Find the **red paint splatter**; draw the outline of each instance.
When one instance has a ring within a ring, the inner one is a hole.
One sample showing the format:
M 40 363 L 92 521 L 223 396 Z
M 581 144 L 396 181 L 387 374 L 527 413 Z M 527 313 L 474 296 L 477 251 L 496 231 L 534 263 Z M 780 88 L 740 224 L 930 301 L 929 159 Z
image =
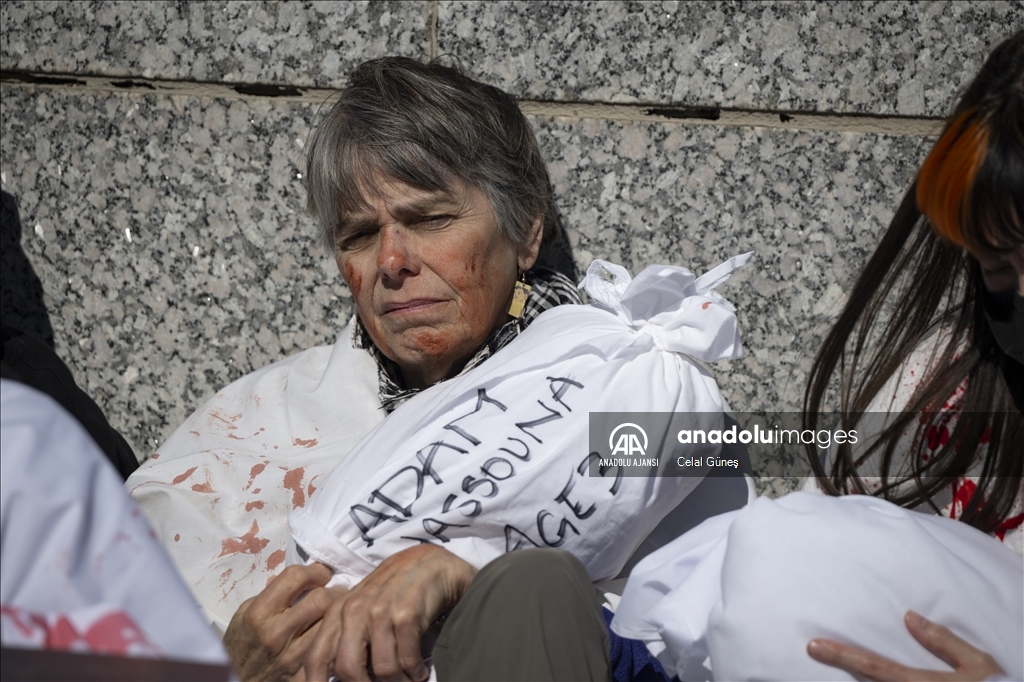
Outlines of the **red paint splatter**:
M 238 440 L 243 440 L 243 438 L 235 435 L 236 434 L 230 433 L 226 435 L 228 438 Z
M 241 413 L 233 415 L 225 415 L 219 410 L 213 410 L 210 414 L 211 418 L 221 422 L 230 430 L 234 430 L 238 427 L 233 423 L 242 417 Z
M 155 459 L 159 459 L 160 455 L 159 453 L 153 453 L 150 457 L 150 459 L 157 460 Z
M 702 304 L 701 308 L 704 310 L 706 310 L 711 304 L 711 302 L 710 301 Z
M 307 487 L 307 496 L 312 496 L 313 493 L 316 489 L 316 487 L 314 486 L 312 481 L 311 480 Z
M 950 518 L 959 519 L 963 513 L 964 507 L 968 505 L 971 500 L 974 496 L 977 487 L 976 483 L 962 477 L 954 481 L 952 486 L 953 492 L 953 499 L 950 505 Z
M 178 484 L 190 477 L 199 466 L 194 466 L 189 469 L 182 474 L 172 480 L 172 485 Z
M 930 426 L 926 433 L 927 443 L 928 448 L 933 451 L 944 445 L 948 442 L 950 435 L 948 430 L 945 425 L 940 424 L 937 428 L 935 425 Z
M 250 502 L 245 504 L 245 511 L 249 512 L 253 509 L 264 509 L 264 502 L 260 500 Z
M 257 534 L 259 531 L 258 521 L 254 520 L 250 529 L 247 533 L 236 538 L 229 538 L 222 541 L 222 551 L 218 558 L 232 554 L 240 553 L 257 554 L 269 544 L 269 540 L 258 538 Z
M 354 267 L 350 261 L 345 261 L 342 268 L 343 275 L 354 298 L 357 298 L 362 288 L 362 274 Z
M 252 494 L 258 494 L 261 492 L 261 488 L 257 488 L 252 491 Z
M 204 466 L 204 482 L 199 484 L 194 484 L 191 489 L 195 492 L 204 493 L 211 493 L 215 492 L 212 487 L 210 480 L 210 473 L 208 468 Z
M 10 621 L 14 624 L 23 635 L 27 637 L 31 636 L 36 630 L 40 629 L 45 632 L 48 628 L 45 617 L 37 614 L 25 611 L 9 605 L 3 605 L 0 609 L 0 613 L 8 617 Z
M 193 430 L 191 430 L 188 432 L 198 438 L 199 437 L 201 436 L 200 432 Z
M 1007 532 L 1021 526 L 1024 522 L 1024 513 L 1006 519 L 993 531 L 997 538 L 1002 541 L 1004 539 Z
M 254 479 L 266 468 L 266 463 L 260 463 L 255 465 L 251 468 L 248 483 L 244 490 L 248 490 L 248 488 L 252 486 Z
M 267 564 L 267 569 L 272 571 L 284 561 L 285 557 L 285 551 L 279 549 L 272 553 L 268 559 Z
M 160 654 L 160 649 L 146 639 L 145 635 L 142 631 L 127 614 L 121 611 L 111 611 L 93 623 L 83 632 L 79 632 L 66 615 L 59 615 L 51 627 L 46 620 L 31 614 L 31 623 L 41 626 L 42 634 L 46 634 L 43 649 L 83 651 L 104 654 L 116 654 L 125 655 L 130 652 L 148 655 Z
M 180 539 L 180 534 L 175 534 L 174 539 L 175 542 L 178 542 Z
M 312 439 L 307 439 L 293 438 L 293 445 L 300 446 L 308 448 L 313 447 L 318 444 L 318 440 L 314 438 Z
M 293 491 L 292 501 L 293 507 L 303 507 L 305 502 L 305 495 L 301 485 L 304 474 L 304 468 L 300 467 L 287 472 L 284 477 L 284 488 Z
M 427 328 L 423 329 L 418 329 L 411 332 L 411 341 L 413 345 L 419 348 L 420 352 L 431 357 L 440 357 L 445 355 L 451 351 L 457 344 L 457 340 L 449 336 L 439 333 L 434 328 Z

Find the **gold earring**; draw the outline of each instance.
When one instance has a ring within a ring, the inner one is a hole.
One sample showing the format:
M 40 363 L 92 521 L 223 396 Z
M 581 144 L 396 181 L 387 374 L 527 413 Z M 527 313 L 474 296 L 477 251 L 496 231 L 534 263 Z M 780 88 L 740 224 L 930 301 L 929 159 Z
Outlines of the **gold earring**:
M 532 287 L 525 282 L 525 272 L 521 272 L 519 278 L 515 284 L 510 304 L 507 312 L 511 316 L 517 319 L 521 317 L 530 292 Z

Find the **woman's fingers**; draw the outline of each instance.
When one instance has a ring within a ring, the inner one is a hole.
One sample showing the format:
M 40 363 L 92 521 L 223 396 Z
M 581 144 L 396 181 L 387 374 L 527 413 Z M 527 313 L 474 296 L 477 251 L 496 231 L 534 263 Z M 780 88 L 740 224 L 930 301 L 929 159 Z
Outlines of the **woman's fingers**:
M 401 551 L 388 558 L 352 590 L 342 609 L 341 618 L 342 628 L 334 662 L 334 671 L 342 680 L 364 680 L 370 677 L 383 680 L 412 680 L 419 682 L 429 677 L 429 670 L 422 658 L 421 638 L 433 620 L 444 610 L 458 601 L 476 570 L 472 566 L 443 549 L 428 545 L 420 545 Z
M 383 682 L 402 682 L 406 679 L 399 663 L 395 633 L 388 618 L 375 617 L 371 621 L 370 626 L 371 630 L 370 665 L 374 678 Z
M 880 682 L 909 682 L 913 680 L 933 679 L 938 680 L 945 679 L 940 672 L 928 677 L 921 671 L 912 669 L 866 650 L 825 639 L 814 639 L 807 646 L 808 654 L 814 659 L 824 664 L 840 668 L 859 676 Z
M 907 682 L 925 680 L 942 680 L 979 681 L 1005 673 L 991 655 L 972 646 L 945 627 L 932 622 L 911 611 L 906 614 L 905 621 L 907 629 L 918 642 L 953 668 L 952 672 L 931 671 L 908 667 L 869 651 L 856 647 L 825 639 L 813 639 L 807 646 L 808 654 L 819 662 L 843 669 L 855 675 L 880 682 Z
M 396 653 L 399 667 L 407 677 L 415 682 L 423 682 L 429 678 L 430 671 L 423 659 L 423 652 L 421 644 L 423 634 L 426 629 L 409 619 L 398 619 L 395 624 Z
M 335 656 L 342 630 L 341 609 L 344 603 L 344 598 L 336 598 L 327 609 L 314 637 L 305 653 L 303 665 L 307 681 L 312 682 L 327 682 L 333 671 Z
M 368 668 L 369 659 L 368 654 L 370 629 L 366 615 L 368 606 L 362 592 L 345 602 L 341 613 L 342 635 L 336 646 L 336 656 L 333 668 L 339 679 L 346 681 L 351 680 L 366 681 L 370 680 Z M 358 585 L 353 592 L 359 591 Z
M 982 675 L 979 679 L 997 674 L 1005 674 L 993 657 L 987 653 L 976 648 L 955 634 L 946 627 L 927 619 L 913 611 L 908 611 L 905 617 L 906 626 L 911 635 L 923 646 L 956 670 L 970 674 L 974 673 Z
M 429 678 L 429 669 L 423 661 L 421 639 L 424 628 L 421 623 L 421 617 L 407 606 L 398 605 L 386 610 L 370 610 L 370 660 L 374 678 L 387 682 L 412 680 L 416 682 L 421 682 Z
M 301 595 L 308 590 L 325 585 L 332 575 L 331 570 L 321 563 L 307 565 L 293 565 L 286 568 L 253 600 L 248 609 L 252 617 L 262 621 L 286 610 Z
M 299 669 L 307 646 L 316 633 L 308 633 L 326 610 L 330 600 L 322 586 L 330 579 L 331 571 L 323 565 L 316 564 L 308 566 L 289 566 L 256 597 L 244 602 L 233 617 L 224 636 L 224 643 L 234 663 L 239 676 L 244 680 L 276 679 L 293 674 Z

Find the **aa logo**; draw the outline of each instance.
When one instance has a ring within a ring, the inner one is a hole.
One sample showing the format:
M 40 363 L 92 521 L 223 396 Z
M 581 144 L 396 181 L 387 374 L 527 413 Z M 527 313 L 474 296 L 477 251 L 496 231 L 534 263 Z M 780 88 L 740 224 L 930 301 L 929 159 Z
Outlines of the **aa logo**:
M 648 445 L 648 437 L 644 430 L 638 425 L 631 423 L 623 423 L 616 427 L 611 433 L 609 437 L 610 456 L 620 455 L 629 456 L 645 456 Z

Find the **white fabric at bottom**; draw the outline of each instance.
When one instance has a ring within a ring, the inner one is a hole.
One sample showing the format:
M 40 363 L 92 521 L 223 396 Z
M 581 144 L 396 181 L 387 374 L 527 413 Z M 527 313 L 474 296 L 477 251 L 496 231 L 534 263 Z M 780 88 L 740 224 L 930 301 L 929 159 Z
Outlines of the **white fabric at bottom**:
M 1020 557 L 983 533 L 958 521 L 906 510 L 867 495 L 835 498 L 796 493 L 776 500 L 761 498 L 742 510 L 715 517 L 640 562 L 631 575 L 611 628 L 621 636 L 646 641 L 671 671 L 684 680 L 705 678 L 708 672 L 700 665 L 708 655 L 715 680 L 851 680 L 846 672 L 817 663 L 805 653 L 810 639 L 824 637 L 859 646 L 913 667 L 949 671 L 949 667 L 917 643 L 905 628 L 902 617 L 911 609 L 947 627 L 973 645 L 991 654 L 1012 679 L 1024 679 L 1024 566 Z
M 52 399 L 20 383 L 0 380 L 2 472 L 0 476 L 0 514 L 2 639 L 5 646 L 70 650 L 123 655 L 153 656 L 227 665 L 228 658 L 213 630 L 207 625 L 140 512 L 121 487 L 118 475 L 83 428 Z

